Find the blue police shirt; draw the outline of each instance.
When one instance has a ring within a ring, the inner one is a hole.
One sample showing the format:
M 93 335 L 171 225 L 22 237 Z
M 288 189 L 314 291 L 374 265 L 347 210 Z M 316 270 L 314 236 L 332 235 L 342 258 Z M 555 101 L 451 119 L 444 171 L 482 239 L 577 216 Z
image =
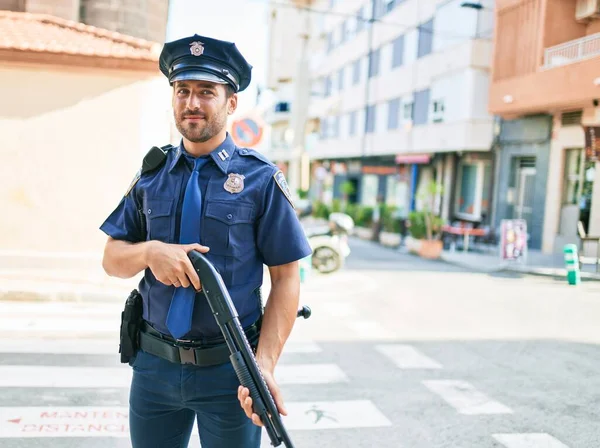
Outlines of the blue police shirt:
M 284 181 L 278 168 L 261 154 L 253 150 L 237 147 L 228 134 L 226 140 L 209 155 L 212 160 L 201 169 L 199 182 L 202 193 L 201 244 L 210 247 L 207 257 L 220 272 L 238 312 L 241 324 L 245 327 L 257 320 L 261 312 L 260 289 L 263 279 L 263 265 L 276 266 L 292 262 L 308 256 L 312 251 L 292 206 L 278 183 Z M 186 153 L 182 144 L 168 151 L 166 160 L 161 167 L 144 174 L 99 228 L 113 238 L 134 243 L 150 240 L 178 244 L 181 213 L 185 188 L 193 167 L 193 158 Z M 143 298 L 144 319 L 163 334 L 169 334 L 166 324 L 166 318 L 175 288 L 158 282 L 148 267 L 139 285 L 139 291 Z M 194 307 L 191 331 L 182 339 L 198 339 L 221 335 L 204 294 L 198 293 Z M 235 180 L 243 182 L 242 191 L 230 193 L 225 187 L 227 180 L 231 186 L 231 173 Z

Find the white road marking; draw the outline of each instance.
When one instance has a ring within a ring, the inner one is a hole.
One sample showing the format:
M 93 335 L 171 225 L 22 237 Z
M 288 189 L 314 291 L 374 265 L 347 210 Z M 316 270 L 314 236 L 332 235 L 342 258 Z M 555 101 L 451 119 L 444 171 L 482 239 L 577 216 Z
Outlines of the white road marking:
M 0 387 L 28 387 L 51 388 L 129 388 L 131 380 L 132 370 L 127 364 L 120 367 L 79 367 L 45 366 L 0 366 Z M 279 384 L 323 384 L 345 382 L 349 381 L 342 370 L 335 364 L 299 364 L 295 365 L 282 365 L 277 367 L 275 374 Z
M 9 318 L 5 317 L 0 318 L 0 329 L 3 331 L 15 332 L 24 331 L 52 331 L 69 332 L 67 331 L 118 334 L 120 323 L 120 316 L 116 315 L 111 318 L 100 318 L 90 315 L 79 319 L 60 317 L 13 317 Z
M 570 448 L 549 434 L 545 433 L 516 433 L 514 434 L 493 434 L 493 437 L 499 442 L 507 448 Z
M 0 438 L 85 437 L 115 437 L 124 438 L 129 436 L 128 407 L 0 407 Z M 287 402 L 288 416 L 281 419 L 288 430 L 313 430 L 351 428 L 380 427 L 391 426 L 391 422 L 383 415 L 370 400 L 349 400 L 347 401 L 295 402 Z M 268 440 L 268 436 L 263 432 L 263 439 Z M 193 433 L 198 434 L 195 426 Z M 195 446 L 200 445 L 195 441 Z
M 510 408 L 496 401 L 492 400 L 469 383 L 464 381 L 448 380 L 427 380 L 422 382 L 428 389 L 437 394 L 448 403 L 456 409 L 459 413 L 468 415 L 491 414 L 508 414 L 513 412 Z
M 420 352 L 415 348 L 409 345 L 395 344 L 391 344 L 389 345 L 376 345 L 375 349 L 382 354 L 387 357 L 400 369 L 438 369 L 442 368 L 442 365 Z
M 279 384 L 325 384 L 332 383 L 347 382 L 348 379 L 344 372 L 335 364 L 284 364 L 277 367 L 275 371 L 275 378 Z

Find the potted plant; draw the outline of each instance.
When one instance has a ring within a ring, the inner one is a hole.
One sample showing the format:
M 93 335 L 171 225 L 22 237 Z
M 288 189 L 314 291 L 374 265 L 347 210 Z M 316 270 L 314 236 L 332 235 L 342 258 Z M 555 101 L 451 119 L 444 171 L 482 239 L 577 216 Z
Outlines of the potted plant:
M 432 259 L 436 259 L 441 256 L 443 249 L 443 243 L 441 239 L 443 220 L 434 213 L 436 197 L 442 193 L 442 186 L 432 181 L 418 199 L 422 199 L 423 209 L 419 211 L 414 211 L 409 214 L 409 221 L 410 225 L 409 230 L 411 237 L 416 240 L 416 244 L 410 244 L 408 249 L 424 258 Z

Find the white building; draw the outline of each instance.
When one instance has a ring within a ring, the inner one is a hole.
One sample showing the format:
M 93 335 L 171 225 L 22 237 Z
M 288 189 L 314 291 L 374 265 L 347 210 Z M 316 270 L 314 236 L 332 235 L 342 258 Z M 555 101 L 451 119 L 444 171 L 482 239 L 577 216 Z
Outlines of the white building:
M 374 205 L 379 194 L 388 204 L 399 207 L 405 213 L 419 207 L 418 192 L 433 178 L 445 186 L 443 199 L 438 202 L 444 219 L 489 220 L 493 168 L 491 153 L 495 120 L 487 112 L 493 24 L 493 5 L 486 1 L 482 10 L 462 6 L 463 0 L 322 0 L 313 4 L 313 33 L 310 52 L 311 90 L 321 92 L 321 97 L 312 97 L 308 116 L 319 121 L 318 142 L 307 147 L 314 168 L 322 165 L 333 180 L 333 197 L 340 197 L 339 187 L 345 180 L 354 183 L 356 193 L 349 199 L 364 205 Z M 324 171 L 321 167 L 318 178 L 322 180 Z

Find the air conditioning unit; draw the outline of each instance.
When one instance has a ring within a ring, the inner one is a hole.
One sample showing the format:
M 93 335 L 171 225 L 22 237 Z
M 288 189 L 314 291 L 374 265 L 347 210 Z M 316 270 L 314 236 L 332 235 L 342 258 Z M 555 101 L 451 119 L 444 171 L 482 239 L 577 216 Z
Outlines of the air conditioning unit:
M 576 21 L 586 21 L 596 17 L 600 17 L 600 0 L 577 0 L 576 7 Z

